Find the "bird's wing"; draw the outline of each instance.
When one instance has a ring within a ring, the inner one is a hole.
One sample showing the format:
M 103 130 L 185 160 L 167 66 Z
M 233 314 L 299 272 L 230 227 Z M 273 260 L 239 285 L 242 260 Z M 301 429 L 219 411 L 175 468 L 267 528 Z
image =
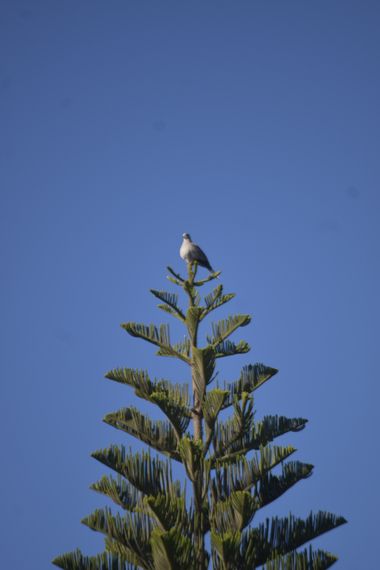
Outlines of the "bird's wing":
M 193 252 L 196 260 L 202 263 L 205 263 L 209 265 L 209 261 L 206 255 L 203 251 L 198 245 L 194 244 L 193 245 Z

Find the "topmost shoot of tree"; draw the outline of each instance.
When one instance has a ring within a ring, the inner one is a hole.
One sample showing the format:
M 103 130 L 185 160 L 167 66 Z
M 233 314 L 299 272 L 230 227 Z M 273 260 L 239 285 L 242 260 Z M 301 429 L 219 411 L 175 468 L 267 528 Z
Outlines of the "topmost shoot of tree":
M 112 499 L 124 512 L 113 515 L 109 509 L 99 509 L 81 521 L 89 527 L 105 535 L 105 552 L 93 557 L 84 556 L 79 550 L 55 558 L 54 564 L 67 570 L 178 570 L 244 570 L 253 570 L 260 567 L 270 570 L 321 570 L 329 568 L 337 559 L 333 554 L 311 548 L 298 549 L 314 538 L 346 522 L 344 518 L 324 512 L 312 513 L 304 520 L 293 516 L 268 519 L 257 526 L 251 526 L 257 512 L 282 495 L 297 482 L 310 476 L 314 466 L 296 461 L 286 461 L 296 450 L 291 446 L 269 445 L 277 438 L 287 433 L 301 431 L 307 423 L 307 419 L 268 415 L 259 421 L 254 418 L 253 393 L 277 373 L 276 369 L 260 364 L 246 365 L 236 381 L 211 388 L 217 359 L 250 351 L 249 344 L 241 339 L 237 344 L 228 339 L 238 328 L 246 326 L 251 320 L 249 315 L 234 315 L 213 324 L 205 347 L 198 347 L 198 329 L 201 322 L 212 312 L 232 299 L 235 294 L 225 294 L 221 283 L 205 297 L 203 306 L 197 290 L 220 274 L 214 273 L 196 282 L 197 262 L 188 263 L 188 277 L 184 279 L 170 268 L 168 280 L 184 290 L 188 300 L 186 313 L 178 306 L 178 295 L 164 291 L 150 290 L 160 301 L 159 308 L 180 321 L 187 328 L 187 335 L 182 342 L 171 344 L 168 325 L 146 325 L 129 322 L 121 325 L 127 332 L 158 347 L 157 355 L 178 358 L 190 368 L 191 386 L 174 384 L 166 380 L 153 380 L 146 371 L 124 368 L 111 370 L 105 377 L 133 388 L 137 396 L 159 407 L 167 419 L 155 422 L 132 406 L 104 416 L 106 423 L 137 438 L 167 457 L 163 460 L 149 452 L 131 454 L 122 446 L 111 446 L 93 453 L 93 457 L 117 473 L 117 478 L 105 476 L 91 488 Z M 192 493 L 190 498 L 182 482 L 173 480 L 171 466 L 172 460 L 183 464 Z M 218 415 L 229 408 L 233 414 L 225 421 Z M 272 472 L 280 464 L 280 473 Z M 212 541 L 204 540 L 209 532 Z

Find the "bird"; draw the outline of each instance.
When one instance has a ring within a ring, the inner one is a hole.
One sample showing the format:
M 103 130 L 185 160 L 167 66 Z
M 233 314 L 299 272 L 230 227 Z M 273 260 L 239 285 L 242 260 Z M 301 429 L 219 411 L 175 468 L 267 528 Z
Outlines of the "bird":
M 207 268 L 211 273 L 215 273 L 206 255 L 199 246 L 192 241 L 190 236 L 188 233 L 184 233 L 182 237 L 183 237 L 183 241 L 179 252 L 182 259 L 189 263 L 197 262 L 201 266 Z

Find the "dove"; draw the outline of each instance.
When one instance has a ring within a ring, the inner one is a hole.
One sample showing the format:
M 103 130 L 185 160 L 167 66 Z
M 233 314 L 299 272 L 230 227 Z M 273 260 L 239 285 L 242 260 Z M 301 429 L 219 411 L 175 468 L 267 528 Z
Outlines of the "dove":
M 204 267 L 213 273 L 214 271 L 206 255 L 200 247 L 192 241 L 190 236 L 188 233 L 184 233 L 182 237 L 183 237 L 183 241 L 179 252 L 182 259 L 189 263 L 197 262 L 200 266 Z

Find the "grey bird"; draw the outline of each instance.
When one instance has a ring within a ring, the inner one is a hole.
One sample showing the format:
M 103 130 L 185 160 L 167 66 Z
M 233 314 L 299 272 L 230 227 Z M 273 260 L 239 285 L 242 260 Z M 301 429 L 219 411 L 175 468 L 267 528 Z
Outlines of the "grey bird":
M 196 261 L 199 265 L 206 268 L 213 273 L 214 271 L 207 257 L 200 247 L 196 244 L 192 242 L 190 235 L 188 233 L 184 233 L 182 237 L 183 237 L 183 241 L 179 252 L 182 259 L 183 259 L 188 263 L 192 263 Z

